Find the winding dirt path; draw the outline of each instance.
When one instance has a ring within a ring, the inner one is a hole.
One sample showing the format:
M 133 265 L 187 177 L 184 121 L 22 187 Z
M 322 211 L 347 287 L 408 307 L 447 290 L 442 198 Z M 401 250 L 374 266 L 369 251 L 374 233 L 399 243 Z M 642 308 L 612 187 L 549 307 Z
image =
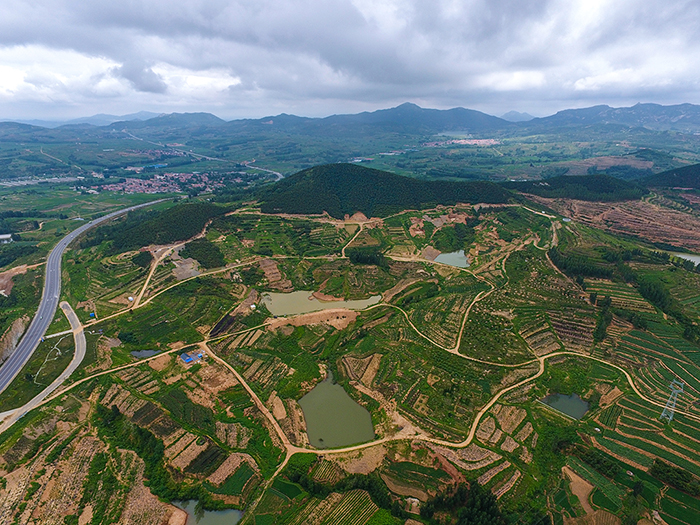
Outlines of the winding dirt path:
M 300 447 L 292 444 L 273 415 L 239 372 L 231 365 L 219 356 L 209 347 L 208 343 L 237 335 L 264 327 L 267 323 L 231 334 L 213 338 L 181 348 L 159 353 L 155 356 L 94 374 L 76 382 L 43 400 L 37 407 L 50 402 L 74 388 L 97 377 L 144 364 L 154 359 L 195 346 L 205 349 L 210 357 L 231 372 L 245 389 L 250 397 L 278 436 L 285 449 L 285 457 L 272 476 L 266 483 L 268 487 L 284 468 L 293 454 L 299 452 L 321 455 L 342 454 L 361 450 L 391 442 L 404 441 L 408 439 L 432 443 L 451 448 L 464 448 L 470 445 L 474 439 L 476 431 L 483 417 L 502 396 L 537 379 L 545 372 L 546 360 L 562 356 L 573 357 L 600 362 L 621 372 L 632 390 L 638 397 L 650 405 L 662 408 L 664 405 L 645 396 L 636 385 L 631 375 L 620 366 L 594 356 L 568 351 L 558 351 L 517 364 L 502 364 L 479 359 L 459 353 L 459 349 L 468 317 L 474 305 L 494 292 L 498 286 L 464 268 L 476 278 L 490 284 L 491 290 L 479 292 L 471 302 L 465 313 L 455 345 L 451 348 L 441 345 L 420 331 L 411 321 L 406 311 L 396 305 L 381 303 L 371 306 L 365 310 L 381 307 L 391 307 L 401 312 L 409 326 L 421 337 L 436 347 L 465 359 L 486 365 L 508 368 L 519 368 L 537 362 L 539 366 L 536 373 L 498 391 L 476 414 L 467 436 L 463 441 L 455 442 L 438 439 L 419 429 L 417 434 L 391 436 L 352 446 L 333 449 L 315 449 Z M 164 256 L 153 266 L 137 303 L 133 308 L 140 308 L 167 291 L 189 280 L 184 280 L 165 288 L 141 303 L 141 299 L 156 266 L 163 260 Z M 511 253 L 523 248 L 526 244 L 522 243 L 513 250 L 509 250 L 494 261 L 499 264 L 506 280 L 501 286 L 508 282 L 505 263 Z M 201 274 L 210 275 L 253 264 L 262 259 L 258 257 L 250 260 Z M 359 235 L 363 229 L 363 223 L 357 223 L 360 227 L 351 240 L 342 248 L 341 255 L 345 258 L 345 250 Z M 682 410 L 675 411 L 695 421 L 700 422 L 700 417 Z M 125 313 L 131 309 L 125 309 L 101 320 L 88 323 L 88 326 Z M 432 262 L 416 258 L 394 257 L 395 260 L 407 260 L 430 263 Z M 552 216 L 526 208 L 531 212 L 553 218 Z M 261 499 L 258 498 L 249 508 L 254 508 Z

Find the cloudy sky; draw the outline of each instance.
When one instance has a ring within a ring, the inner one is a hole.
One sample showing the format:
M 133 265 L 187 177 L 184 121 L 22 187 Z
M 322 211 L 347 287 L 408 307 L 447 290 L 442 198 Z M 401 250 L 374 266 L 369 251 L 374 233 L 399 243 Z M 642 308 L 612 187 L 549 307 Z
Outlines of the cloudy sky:
M 429 108 L 468 107 L 499 115 L 513 109 L 543 116 L 568 107 L 582 107 L 603 103 L 618 107 L 639 102 L 700 103 L 700 3 L 696 0 L 138 0 L 3 0 L 0 4 L 0 119 L 15 118 L 63 119 L 100 113 L 124 114 L 144 110 L 159 112 L 209 111 L 223 118 L 258 117 L 285 112 L 312 117 L 377 109 L 410 101 Z

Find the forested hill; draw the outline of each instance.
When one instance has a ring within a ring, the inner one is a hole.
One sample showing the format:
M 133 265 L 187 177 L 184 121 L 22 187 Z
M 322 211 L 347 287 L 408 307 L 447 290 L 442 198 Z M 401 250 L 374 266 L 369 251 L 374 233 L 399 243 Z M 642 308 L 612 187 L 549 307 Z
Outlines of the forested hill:
M 567 198 L 591 201 L 604 201 L 608 202 L 639 199 L 648 191 L 637 185 L 603 174 L 597 175 L 573 176 L 560 176 L 538 181 L 514 182 L 503 183 L 507 188 L 548 198 Z
M 640 181 L 648 187 L 668 187 L 693 188 L 700 189 L 700 164 L 695 164 L 662 172 L 645 178 Z
M 295 174 L 261 191 L 259 195 L 262 212 L 269 213 L 315 214 L 326 212 L 336 219 L 359 211 L 370 217 L 383 217 L 405 209 L 418 209 L 461 202 L 468 203 L 505 203 L 513 196 L 510 192 L 495 183 L 479 181 L 474 182 L 424 181 L 352 164 L 330 164 L 313 167 Z

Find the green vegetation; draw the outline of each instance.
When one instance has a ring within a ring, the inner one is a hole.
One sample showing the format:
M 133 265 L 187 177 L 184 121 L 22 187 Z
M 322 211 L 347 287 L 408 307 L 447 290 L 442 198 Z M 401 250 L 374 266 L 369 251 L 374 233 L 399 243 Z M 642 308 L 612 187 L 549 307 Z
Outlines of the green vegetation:
M 655 459 L 651 469 L 650 474 L 663 482 L 691 495 L 696 497 L 700 496 L 700 481 L 691 474 L 683 469 L 672 466 L 659 459 Z
M 206 239 L 197 239 L 186 244 L 179 254 L 184 258 L 192 258 L 198 261 L 203 267 L 209 269 L 224 266 L 225 264 L 224 256 L 220 249 L 213 243 Z
M 136 255 L 132 257 L 131 261 L 137 266 L 144 268 L 149 268 L 153 260 L 152 254 L 148 251 L 139 251 Z
M 41 342 L 31 358 L 12 382 L 0 395 L 0 406 L 2 410 L 7 410 L 21 406 L 37 395 L 53 382 L 68 365 L 73 357 L 74 347 L 74 341 L 72 333 L 59 338 L 49 339 Z
M 208 432 L 214 432 L 214 415 L 212 411 L 206 407 L 193 403 L 182 390 L 175 388 L 160 396 L 159 400 L 165 408 L 169 410 L 174 417 L 190 427 Z
M 542 181 L 524 182 L 508 182 L 503 185 L 508 188 L 549 198 L 567 198 L 590 201 L 598 201 L 609 202 L 629 200 L 636 200 L 646 194 L 646 190 L 634 184 L 606 175 L 589 175 L 585 176 L 556 176 Z
M 662 187 L 672 188 L 674 187 L 691 188 L 700 189 L 700 164 L 693 164 L 695 165 L 686 166 L 666 171 L 646 177 L 641 181 L 646 185 L 653 188 Z
M 150 211 L 138 210 L 127 214 L 126 218 L 119 220 L 114 224 L 102 226 L 88 232 L 86 238 L 80 244 L 81 248 L 86 248 L 98 245 L 105 241 L 110 241 L 111 253 L 118 253 L 139 248 L 151 244 L 167 244 L 188 239 L 202 231 L 207 221 L 226 212 L 225 208 L 208 203 L 193 203 L 191 204 L 180 204 L 161 211 Z
M 190 485 L 183 485 L 173 480 L 163 461 L 164 455 L 164 449 L 162 441 L 158 439 L 149 431 L 140 427 L 129 424 L 128 420 L 113 406 L 111 410 L 97 404 L 97 409 L 93 419 L 93 423 L 104 438 L 113 445 L 136 452 L 145 463 L 145 475 L 147 479 L 147 484 L 152 493 L 169 501 L 178 500 L 197 499 L 204 509 L 219 509 L 223 507 L 222 503 L 212 498 L 211 494 L 200 484 Z
M 427 519 L 432 523 L 440 523 L 431 519 L 436 512 L 445 513 L 456 519 L 456 525 L 469 525 L 473 524 L 486 525 L 506 525 L 506 521 L 497 504 L 496 499 L 491 492 L 484 489 L 476 482 L 468 486 L 462 485 L 458 486 L 453 494 L 446 496 L 441 495 L 430 500 L 421 506 L 421 516 Z
M 15 243 L 5 244 L 0 246 L 0 267 L 7 266 L 20 260 L 28 257 L 38 252 L 39 248 L 35 246 L 31 245 Z
M 383 217 L 407 209 L 422 209 L 440 204 L 449 205 L 459 202 L 474 203 L 478 202 L 499 203 L 507 202 L 511 197 L 509 193 L 496 185 L 484 182 L 453 182 L 421 181 L 355 165 L 345 164 L 334 164 L 311 168 L 298 173 L 261 192 L 262 211 L 268 213 L 320 214 L 326 212 L 336 219 L 359 211 L 366 215 Z

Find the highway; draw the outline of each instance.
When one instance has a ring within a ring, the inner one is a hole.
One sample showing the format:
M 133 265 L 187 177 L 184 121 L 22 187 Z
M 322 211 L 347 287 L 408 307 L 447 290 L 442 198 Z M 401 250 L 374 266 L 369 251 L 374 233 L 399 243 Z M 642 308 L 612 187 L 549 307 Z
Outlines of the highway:
M 162 199 L 123 209 L 106 215 L 85 224 L 65 236 L 53 249 L 47 258 L 45 280 L 43 292 L 38 309 L 27 331 L 15 350 L 0 368 L 0 392 L 4 391 L 19 373 L 35 351 L 54 317 L 58 305 L 61 287 L 61 268 L 62 256 L 67 248 L 76 238 L 89 229 L 125 213 L 163 201 Z
M 85 356 L 86 350 L 86 339 L 83 327 L 74 311 L 67 302 L 63 301 L 60 305 L 70 323 L 72 332 L 74 339 L 75 349 L 73 357 L 67 368 L 47 387 L 40 393 L 23 406 L 0 414 L 0 420 L 2 420 L 2 424 L 0 424 L 0 433 L 11 427 L 18 419 L 28 412 L 41 404 L 45 398 L 52 394 L 80 365 Z

